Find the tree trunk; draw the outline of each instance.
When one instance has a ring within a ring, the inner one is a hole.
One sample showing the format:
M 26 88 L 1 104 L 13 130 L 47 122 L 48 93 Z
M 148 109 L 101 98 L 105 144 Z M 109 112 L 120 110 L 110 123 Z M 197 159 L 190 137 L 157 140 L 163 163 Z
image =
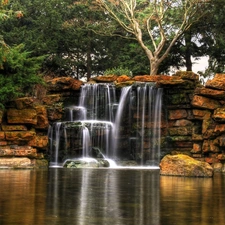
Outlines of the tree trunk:
M 91 77 L 91 69 L 92 65 L 91 54 L 91 38 L 90 38 L 88 43 L 87 50 L 87 81 L 89 81 Z M 88 37 L 92 36 L 91 35 L 91 33 L 89 30 L 88 32 Z
M 192 71 L 192 67 L 191 54 L 192 56 L 191 51 L 191 33 L 190 31 L 186 33 L 185 34 L 185 45 L 186 43 L 185 53 L 186 69 L 188 71 Z
M 158 75 L 159 65 L 160 67 L 161 60 L 160 60 L 156 57 L 150 58 L 149 56 L 150 66 L 150 75 Z

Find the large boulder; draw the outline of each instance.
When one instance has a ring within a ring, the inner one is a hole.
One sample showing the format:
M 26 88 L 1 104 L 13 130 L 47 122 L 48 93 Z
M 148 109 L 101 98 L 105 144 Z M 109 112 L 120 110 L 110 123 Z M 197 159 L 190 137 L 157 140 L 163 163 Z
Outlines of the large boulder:
M 161 160 L 160 167 L 160 174 L 163 175 L 181 176 L 194 177 L 212 177 L 213 175 L 213 169 L 208 163 L 199 161 L 194 159 L 187 155 L 179 154 L 175 155 L 167 155 Z

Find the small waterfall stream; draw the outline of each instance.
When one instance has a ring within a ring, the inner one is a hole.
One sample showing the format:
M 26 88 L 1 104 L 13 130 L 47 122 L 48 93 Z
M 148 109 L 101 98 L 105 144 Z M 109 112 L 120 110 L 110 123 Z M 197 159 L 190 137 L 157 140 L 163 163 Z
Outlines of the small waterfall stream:
M 50 151 L 51 165 L 62 165 L 66 160 L 83 157 L 100 158 L 106 158 L 117 161 L 133 161 L 135 165 L 139 165 L 158 166 L 160 159 L 160 132 L 162 97 L 162 89 L 155 88 L 153 83 L 138 83 L 131 86 L 122 88 L 122 90 L 117 90 L 113 84 L 85 84 L 82 88 L 78 106 L 70 106 L 65 108 L 66 121 L 57 122 L 52 125 L 49 130 Z

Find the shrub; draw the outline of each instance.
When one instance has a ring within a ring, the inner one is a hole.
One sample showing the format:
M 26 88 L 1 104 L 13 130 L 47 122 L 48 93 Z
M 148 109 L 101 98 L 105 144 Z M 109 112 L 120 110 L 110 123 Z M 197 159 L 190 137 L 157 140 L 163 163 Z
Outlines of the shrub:
M 119 75 L 117 76 L 123 75 L 132 76 L 132 70 L 131 72 L 128 68 L 118 67 L 114 67 L 116 68 L 108 69 L 104 72 L 104 75 Z

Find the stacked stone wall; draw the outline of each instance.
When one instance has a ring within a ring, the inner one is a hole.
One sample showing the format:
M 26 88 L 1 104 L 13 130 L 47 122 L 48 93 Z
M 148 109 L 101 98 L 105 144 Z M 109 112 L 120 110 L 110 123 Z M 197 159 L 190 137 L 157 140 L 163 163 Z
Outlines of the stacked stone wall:
M 8 103 L 5 110 L 0 110 L 0 168 L 48 168 L 48 128 L 53 122 L 62 120 L 64 113 L 64 102 L 70 97 L 71 91 L 77 93 L 82 83 L 72 78 L 57 78 L 47 82 L 47 90 L 43 87 L 41 93 L 37 93 L 37 96 L 20 98 Z
M 204 87 L 197 82 L 197 76 L 195 85 L 191 89 L 181 88 L 178 86 L 173 86 L 175 88 L 165 87 L 166 110 L 168 114 L 167 121 L 167 132 L 166 139 L 167 148 L 163 150 L 167 153 L 174 154 L 180 153 L 189 155 L 194 158 L 201 161 L 205 161 L 211 164 L 215 171 L 223 171 L 224 169 L 223 162 L 224 164 L 225 130 L 225 74 L 216 74 L 214 79 L 208 81 Z M 184 77 L 183 80 L 190 79 L 190 77 Z

